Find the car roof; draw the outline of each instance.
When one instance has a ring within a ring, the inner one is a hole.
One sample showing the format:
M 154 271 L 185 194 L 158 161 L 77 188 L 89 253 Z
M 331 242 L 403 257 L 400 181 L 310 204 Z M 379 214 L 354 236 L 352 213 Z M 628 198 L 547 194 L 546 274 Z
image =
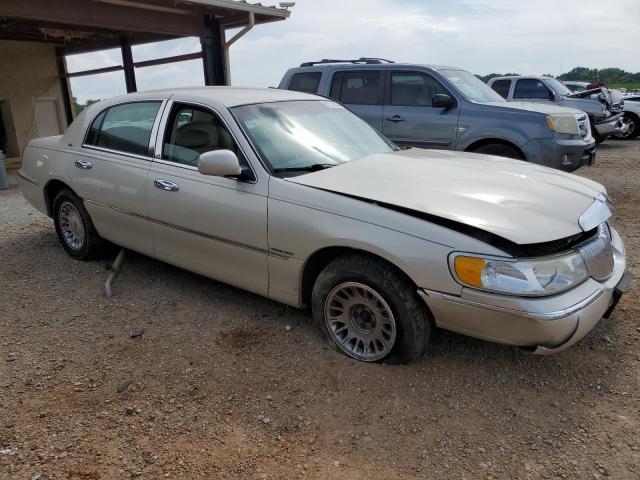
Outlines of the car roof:
M 162 89 L 128 94 L 109 99 L 107 103 L 114 104 L 130 101 L 135 101 L 155 99 L 166 99 L 173 96 L 179 99 L 186 97 L 193 99 L 199 98 L 203 101 L 215 101 L 229 108 L 241 105 L 275 102 L 293 100 L 317 100 L 323 98 L 318 96 L 300 92 L 267 88 L 232 87 L 224 86 L 196 86 Z
M 411 68 L 420 67 L 428 68 L 434 70 L 464 70 L 462 68 L 443 65 L 429 64 L 403 63 L 393 63 L 371 64 L 361 63 L 339 62 L 333 63 L 325 63 L 302 67 L 295 67 L 290 70 L 302 71 L 308 71 L 330 69 L 364 69 L 368 70 L 383 69 Z
M 491 78 L 489 81 L 503 80 L 522 79 L 550 79 L 554 77 L 550 77 L 542 75 L 512 75 L 510 76 L 503 76 Z

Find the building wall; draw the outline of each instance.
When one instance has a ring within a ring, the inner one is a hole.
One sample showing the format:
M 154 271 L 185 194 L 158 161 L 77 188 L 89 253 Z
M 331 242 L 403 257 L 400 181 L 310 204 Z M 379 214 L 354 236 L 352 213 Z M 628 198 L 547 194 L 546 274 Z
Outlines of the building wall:
M 5 128 L 9 130 L 12 123 L 13 131 L 7 131 L 7 135 L 9 139 L 9 156 L 19 156 L 29 141 L 39 136 L 36 120 L 36 98 L 57 98 L 61 128 L 66 128 L 66 121 L 64 113 L 64 106 L 58 73 L 54 46 L 42 43 L 18 42 L 0 40 L 0 102 L 9 104 L 9 108 L 4 108 L 5 113 L 10 110 L 11 119 L 4 118 Z

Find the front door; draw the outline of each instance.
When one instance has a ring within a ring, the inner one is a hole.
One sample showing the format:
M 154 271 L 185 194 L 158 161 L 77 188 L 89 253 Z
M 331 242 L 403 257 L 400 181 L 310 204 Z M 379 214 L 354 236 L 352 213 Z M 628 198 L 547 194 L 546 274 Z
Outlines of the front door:
M 250 168 L 235 139 L 219 114 L 212 109 L 186 103 L 174 102 L 159 134 L 163 139 L 148 174 L 147 197 L 150 227 L 154 243 L 156 258 L 262 295 L 268 295 L 267 190 L 266 182 L 203 175 L 198 171 L 199 155 L 208 151 L 220 149 L 232 150 L 245 165 Z
M 451 95 L 439 82 L 430 75 L 422 72 L 408 71 L 396 71 L 390 70 L 390 94 L 384 109 L 384 119 L 383 134 L 397 144 L 423 148 L 453 149 L 455 145 L 460 107 L 442 108 L 432 106 L 434 94 L 444 94 Z

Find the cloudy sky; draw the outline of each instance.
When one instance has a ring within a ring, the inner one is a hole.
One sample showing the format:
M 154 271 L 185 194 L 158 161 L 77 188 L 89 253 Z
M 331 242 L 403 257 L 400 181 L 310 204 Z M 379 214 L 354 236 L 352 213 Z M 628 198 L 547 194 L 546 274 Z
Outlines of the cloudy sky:
M 231 48 L 232 85 L 265 87 L 277 85 L 286 70 L 305 61 L 331 57 L 337 58 L 380 57 L 402 62 L 446 64 L 461 67 L 478 74 L 513 72 L 524 74 L 559 74 L 576 66 L 599 68 L 613 66 L 636 72 L 640 70 L 640 0 L 446 0 L 298 0 L 288 20 L 256 27 Z M 138 90 L 167 87 L 203 84 L 201 60 L 137 69 Z M 72 79 L 72 91 L 82 103 L 90 98 L 105 98 L 126 92 L 121 71 L 97 76 Z M 198 51 L 200 47 L 197 38 L 134 47 L 134 61 Z M 69 71 L 121 64 L 120 51 L 116 50 L 68 57 Z

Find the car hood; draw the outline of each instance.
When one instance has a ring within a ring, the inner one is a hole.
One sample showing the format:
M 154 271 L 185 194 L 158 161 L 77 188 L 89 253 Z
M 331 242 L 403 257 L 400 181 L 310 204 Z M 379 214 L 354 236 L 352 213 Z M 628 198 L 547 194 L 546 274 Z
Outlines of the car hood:
M 566 107 L 562 107 L 552 104 L 525 102 L 519 102 L 513 101 L 511 102 L 483 102 L 484 105 L 487 105 L 531 112 L 536 112 L 546 114 L 560 114 L 564 113 L 579 114 L 584 114 L 581 110 Z
M 412 149 L 388 154 L 376 154 L 335 167 L 287 179 L 291 182 L 438 217 L 480 229 L 521 245 L 547 242 L 565 238 L 582 233 L 578 219 L 605 190 L 600 184 L 580 177 L 526 162 L 499 157 L 460 152 Z

